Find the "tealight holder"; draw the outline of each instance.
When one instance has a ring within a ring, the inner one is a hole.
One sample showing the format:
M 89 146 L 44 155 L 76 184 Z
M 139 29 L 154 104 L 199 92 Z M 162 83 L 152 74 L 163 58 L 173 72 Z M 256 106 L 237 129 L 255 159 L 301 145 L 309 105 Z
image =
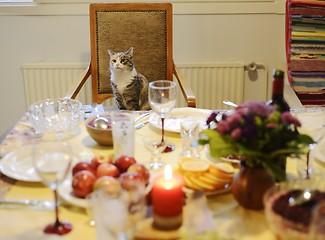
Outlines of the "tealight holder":
M 175 216 L 162 216 L 154 213 L 153 218 L 153 227 L 160 230 L 174 230 L 180 228 L 182 225 L 183 219 L 183 215 L 182 213 Z

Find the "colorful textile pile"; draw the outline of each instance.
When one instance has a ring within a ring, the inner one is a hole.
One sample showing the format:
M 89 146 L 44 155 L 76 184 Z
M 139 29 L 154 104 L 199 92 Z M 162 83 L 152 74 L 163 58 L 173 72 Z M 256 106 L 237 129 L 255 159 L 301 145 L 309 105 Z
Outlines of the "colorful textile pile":
M 287 0 L 286 11 L 286 39 L 288 70 L 288 75 L 290 83 L 297 94 L 303 105 L 321 105 L 325 106 L 325 0 Z

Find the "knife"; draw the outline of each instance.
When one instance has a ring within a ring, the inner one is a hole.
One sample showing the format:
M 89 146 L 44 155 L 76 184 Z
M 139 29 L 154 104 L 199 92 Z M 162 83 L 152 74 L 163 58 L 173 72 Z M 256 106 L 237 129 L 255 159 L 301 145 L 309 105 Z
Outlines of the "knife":
M 135 125 L 135 128 L 136 130 L 141 128 L 146 125 L 149 121 L 149 120 L 150 119 L 146 120 L 140 123 Z
M 56 207 L 55 206 L 54 202 L 50 201 L 40 200 L 34 200 L 23 199 L 19 200 L 0 200 L 0 208 L 15 208 L 26 207 L 26 206 L 35 208 L 52 210 Z

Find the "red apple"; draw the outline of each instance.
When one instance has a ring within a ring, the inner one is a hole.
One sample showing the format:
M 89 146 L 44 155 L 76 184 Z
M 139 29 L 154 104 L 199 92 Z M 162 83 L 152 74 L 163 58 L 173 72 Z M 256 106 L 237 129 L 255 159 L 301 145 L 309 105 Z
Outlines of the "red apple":
M 139 173 L 135 172 L 125 172 L 120 175 L 119 179 L 123 188 L 127 190 L 132 190 L 136 185 L 136 184 L 140 183 L 144 185 L 145 187 L 146 183 L 145 181 Z
M 118 177 L 120 174 L 120 172 L 117 166 L 113 165 L 115 164 L 104 162 L 106 163 L 102 163 L 97 167 L 96 174 L 96 175 L 98 178 L 103 176 L 107 176 Z
M 91 160 L 91 164 L 93 165 L 95 169 L 102 163 L 107 162 L 104 156 L 102 155 L 95 155 Z
M 96 180 L 97 179 L 95 175 L 90 171 L 86 170 L 84 170 L 77 172 L 73 177 L 72 182 L 72 186 L 73 192 L 75 196 L 83 198 L 93 191 L 93 187 Z
M 95 191 L 96 190 L 101 189 L 107 193 L 107 194 L 116 196 L 117 195 L 120 193 L 121 189 L 121 184 L 118 179 L 115 178 L 110 176 L 103 176 L 99 178 L 98 178 L 94 184 L 93 190 Z
M 145 167 L 146 166 L 140 163 L 136 163 L 132 164 L 128 169 L 127 172 L 134 172 L 138 173 L 145 181 L 147 185 L 149 182 L 150 175 L 149 170 Z
M 78 172 L 83 170 L 87 170 L 93 173 L 94 174 L 96 174 L 96 170 L 94 166 L 91 163 L 83 161 L 84 162 L 79 162 L 76 164 L 75 165 L 72 169 L 72 175 L 74 175 Z
M 121 173 L 122 173 L 126 172 L 129 167 L 130 166 L 135 163 L 136 163 L 136 162 L 135 158 L 124 155 L 123 155 L 119 157 L 115 160 L 114 164 L 117 166 Z
M 96 168 L 101 164 L 105 162 L 107 162 L 112 163 L 113 161 L 111 156 L 98 155 L 94 156 L 91 160 L 91 164 Z

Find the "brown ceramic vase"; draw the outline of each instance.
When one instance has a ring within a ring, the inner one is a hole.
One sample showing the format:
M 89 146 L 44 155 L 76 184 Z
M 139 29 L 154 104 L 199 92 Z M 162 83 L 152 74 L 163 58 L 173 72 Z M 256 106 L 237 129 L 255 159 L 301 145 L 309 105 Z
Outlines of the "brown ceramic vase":
M 241 206 L 247 209 L 259 210 L 264 208 L 263 199 L 264 193 L 271 187 L 276 183 L 272 175 L 265 169 L 261 167 L 253 168 L 247 167 L 242 161 L 241 165 L 240 170 L 235 176 L 232 185 L 232 192 L 234 197 Z

